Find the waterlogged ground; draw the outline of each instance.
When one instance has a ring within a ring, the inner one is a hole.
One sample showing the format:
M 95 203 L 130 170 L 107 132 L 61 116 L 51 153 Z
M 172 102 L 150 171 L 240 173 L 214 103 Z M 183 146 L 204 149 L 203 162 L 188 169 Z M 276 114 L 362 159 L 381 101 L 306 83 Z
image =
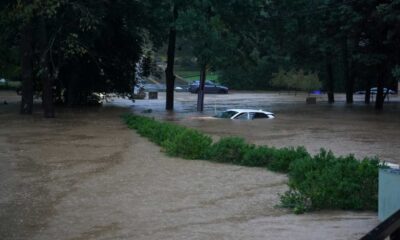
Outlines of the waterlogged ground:
M 198 161 L 190 161 L 166 157 L 159 148 L 126 128 L 118 116 L 126 111 L 140 113 L 147 109 L 153 109 L 147 115 L 201 129 L 217 138 L 231 134 L 243 136 L 252 143 L 278 146 L 304 145 L 311 151 L 316 151 L 321 147 L 332 149 L 335 153 L 346 154 L 351 152 L 360 156 L 375 155 L 399 163 L 399 99 L 394 97 L 383 113 L 376 113 L 368 107 L 358 104 L 350 108 L 340 103 L 333 106 L 324 103 L 324 96 L 316 106 L 303 105 L 304 96 L 292 96 L 260 93 L 256 94 L 235 94 L 206 96 L 207 106 L 205 114 L 192 113 L 196 100 L 195 95 L 176 93 L 176 114 L 166 114 L 163 110 L 164 95 L 160 94 L 158 100 L 144 100 L 133 103 L 126 100 L 116 99 L 101 108 L 58 109 L 57 119 L 43 119 L 38 111 L 32 116 L 18 116 L 18 98 L 12 92 L 0 92 L 0 103 L 6 99 L 8 104 L 0 105 L 0 239 L 62 239 L 75 240 L 98 239 L 273 239 L 357 239 L 378 224 L 376 213 L 367 212 L 327 211 L 301 215 L 295 215 L 274 206 L 280 201 L 278 195 L 286 190 L 286 176 L 258 168 L 249 168 Z M 277 113 L 277 118 L 271 121 L 237 122 L 210 120 L 204 117 L 227 106 L 263 108 Z

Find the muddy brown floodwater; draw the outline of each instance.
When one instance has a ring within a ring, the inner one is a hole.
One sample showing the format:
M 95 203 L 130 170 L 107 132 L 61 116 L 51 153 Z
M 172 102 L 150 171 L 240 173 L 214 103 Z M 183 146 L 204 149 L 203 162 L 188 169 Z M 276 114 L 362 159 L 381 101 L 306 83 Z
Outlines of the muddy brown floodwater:
M 358 156 L 375 155 L 393 162 L 399 162 L 399 97 L 393 97 L 383 113 L 377 113 L 361 104 L 348 107 L 340 103 L 330 107 L 321 96 L 317 105 L 309 106 L 303 104 L 304 96 L 292 96 L 264 93 L 235 93 L 227 95 L 206 96 L 207 106 L 204 114 L 193 114 L 195 96 L 187 93 L 176 93 L 176 113 L 167 113 L 163 111 L 165 95 L 160 94 L 158 100 L 144 100 L 133 103 L 126 100 L 116 99 L 102 107 L 94 108 L 58 109 L 56 119 L 42 119 L 40 111 L 31 116 L 17 115 L 19 98 L 10 92 L 0 92 L 0 102 L 7 100 L 7 104 L 0 105 L 0 239 L 76 240 L 97 239 L 272 239 L 357 239 L 378 224 L 376 212 L 327 211 L 296 215 L 274 206 L 280 201 L 278 195 L 286 190 L 287 176 L 262 169 L 218 164 L 202 161 L 190 161 L 168 157 L 156 146 L 127 128 L 118 117 L 125 112 L 141 113 L 144 109 L 152 109 L 151 116 L 203 130 L 216 138 L 229 135 L 240 135 L 253 143 L 277 146 L 304 145 L 312 152 L 324 147 L 340 154 L 354 153 Z M 217 120 L 206 120 L 202 117 L 229 106 L 262 108 L 277 113 L 277 118 L 271 121 L 236 122 Z

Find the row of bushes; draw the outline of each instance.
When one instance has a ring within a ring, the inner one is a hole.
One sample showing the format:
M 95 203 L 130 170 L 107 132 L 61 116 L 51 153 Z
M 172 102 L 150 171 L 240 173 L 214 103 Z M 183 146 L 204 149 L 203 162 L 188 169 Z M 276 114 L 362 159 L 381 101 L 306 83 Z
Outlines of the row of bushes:
M 292 148 L 293 147 L 278 149 L 265 146 L 257 146 L 246 143 L 244 139 L 237 137 L 229 137 L 221 138 L 218 142 L 213 143 L 211 137 L 208 136 L 195 130 L 169 123 L 159 122 L 146 117 L 134 115 L 126 115 L 124 118 L 128 126 L 136 130 L 141 135 L 148 138 L 153 142 L 163 147 L 168 155 L 189 159 L 201 159 L 224 163 L 228 163 L 246 166 L 261 167 L 266 167 L 271 170 L 285 173 L 288 172 L 290 164 L 293 160 L 310 156 L 304 147 Z
M 375 159 L 366 159 L 359 161 L 351 155 L 346 157 L 336 157 L 330 152 L 323 150 L 315 156 L 311 156 L 304 147 L 275 148 L 266 146 L 257 146 L 247 143 L 244 139 L 237 137 L 225 137 L 214 143 L 210 137 L 198 131 L 174 124 L 159 122 L 146 117 L 134 115 L 127 115 L 123 118 L 130 128 L 136 129 L 138 133 L 164 148 L 168 155 L 190 159 L 201 159 L 224 163 L 255 167 L 265 167 L 273 171 L 288 173 L 289 179 L 289 190 L 281 196 L 281 206 L 293 209 L 297 213 L 318 209 L 341 209 L 364 210 L 375 210 L 377 206 L 377 194 L 379 161 Z
M 180 157 L 187 159 L 201 159 L 206 155 L 205 151 L 212 143 L 211 137 L 204 135 L 198 131 L 173 124 L 159 122 L 149 118 L 135 115 L 125 115 L 124 118 L 128 126 L 136 130 L 141 135 L 148 138 L 148 139 L 164 148 L 168 155 Z
M 288 174 L 289 178 L 289 190 L 281 196 L 281 203 L 283 207 L 291 208 L 297 213 L 318 209 L 333 209 L 356 210 L 377 210 L 378 196 L 378 172 L 380 164 L 378 159 L 374 158 L 372 159 L 366 158 L 361 161 L 356 159 L 353 155 L 342 157 L 335 157 L 331 151 L 321 150 L 319 154 L 301 159 L 297 159 L 291 163 Z

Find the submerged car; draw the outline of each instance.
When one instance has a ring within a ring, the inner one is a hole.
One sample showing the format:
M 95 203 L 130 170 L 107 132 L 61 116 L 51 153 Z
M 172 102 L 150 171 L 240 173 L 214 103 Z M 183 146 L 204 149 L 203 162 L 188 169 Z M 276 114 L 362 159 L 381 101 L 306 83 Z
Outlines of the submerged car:
M 220 118 L 231 119 L 245 120 L 262 119 L 271 119 L 275 118 L 275 117 L 274 113 L 268 112 L 262 110 L 246 109 L 226 109 L 228 110 L 224 111 L 214 117 Z
M 397 93 L 393 90 L 387 88 L 383 88 L 383 93 L 386 94 L 386 93 L 390 94 L 394 94 Z M 378 88 L 376 87 L 374 87 L 370 89 L 371 94 L 377 94 L 378 90 Z
M 217 84 L 211 81 L 205 81 L 204 92 L 207 93 L 214 93 L 227 94 L 229 90 L 227 87 L 221 85 L 217 85 Z M 199 89 L 200 81 L 194 81 L 193 83 L 189 85 L 188 91 L 192 93 L 198 93 Z
M 393 90 L 389 89 L 385 87 L 384 89 L 383 87 L 383 93 L 386 94 L 386 93 L 391 94 L 395 94 L 397 93 Z M 377 94 L 378 89 L 376 88 L 378 87 L 374 87 L 370 89 L 370 94 Z M 364 94 L 367 92 L 364 90 L 360 90 L 362 91 L 356 91 L 355 94 Z

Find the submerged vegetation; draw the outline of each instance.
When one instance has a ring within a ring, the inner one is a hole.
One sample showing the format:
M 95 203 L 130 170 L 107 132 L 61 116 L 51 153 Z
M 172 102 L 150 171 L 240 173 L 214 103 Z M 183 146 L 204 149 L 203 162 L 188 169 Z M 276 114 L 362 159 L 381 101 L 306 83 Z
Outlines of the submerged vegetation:
M 296 213 L 301 213 L 308 211 L 323 209 L 368 210 L 376 210 L 377 205 L 379 159 L 367 159 L 360 161 L 352 155 L 336 157 L 332 152 L 321 149 L 320 153 L 314 156 L 308 153 L 304 147 L 291 148 L 276 148 L 265 146 L 257 146 L 248 143 L 240 137 L 225 137 L 216 142 L 212 142 L 212 138 L 196 130 L 169 123 L 160 122 L 150 118 L 136 115 L 124 115 L 124 119 L 129 128 L 135 129 L 138 133 L 164 148 L 165 152 L 171 156 L 181 157 L 185 159 L 196 159 L 254 167 L 263 167 L 273 171 L 287 173 L 289 178 L 289 190 L 281 196 L 281 207 L 290 208 Z

